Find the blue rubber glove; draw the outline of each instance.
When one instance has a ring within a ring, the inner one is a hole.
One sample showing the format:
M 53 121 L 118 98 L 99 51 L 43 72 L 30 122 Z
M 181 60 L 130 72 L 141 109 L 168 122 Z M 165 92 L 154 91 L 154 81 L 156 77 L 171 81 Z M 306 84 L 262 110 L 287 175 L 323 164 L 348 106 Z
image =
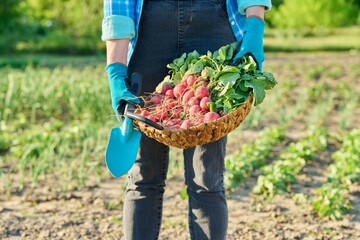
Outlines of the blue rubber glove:
M 112 107 L 114 111 L 119 122 L 122 122 L 119 116 L 119 112 L 123 114 L 126 102 L 131 102 L 139 104 L 140 100 L 133 94 L 129 91 L 126 80 L 127 78 L 127 68 L 125 65 L 118 63 L 112 63 L 107 66 L 106 69 L 108 76 L 112 103 Z
M 240 48 L 239 52 L 235 56 L 233 62 L 239 64 L 240 59 L 245 55 L 251 55 L 256 62 L 258 69 L 262 72 L 262 64 L 264 60 L 263 39 L 265 23 L 263 20 L 253 16 L 247 18 L 245 25 L 244 34 Z

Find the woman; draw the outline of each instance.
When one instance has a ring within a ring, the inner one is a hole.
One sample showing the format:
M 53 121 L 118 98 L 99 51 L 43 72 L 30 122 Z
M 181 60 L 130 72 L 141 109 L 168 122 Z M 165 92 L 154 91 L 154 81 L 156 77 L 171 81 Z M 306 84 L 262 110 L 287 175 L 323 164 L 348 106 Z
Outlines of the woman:
M 196 50 L 201 54 L 219 49 L 220 47 L 236 41 L 242 41 L 241 47 L 235 58 L 236 61 L 245 54 L 253 55 L 260 69 L 264 59 L 263 52 L 264 11 L 271 8 L 271 0 L 265 0 L 136 0 L 132 1 L 118 0 L 104 0 L 104 9 L 103 32 L 102 39 L 106 41 L 107 51 L 107 70 L 110 86 L 112 105 L 116 114 L 119 107 L 126 101 L 136 101 L 134 95 L 129 92 L 126 86 L 125 79 L 134 72 L 139 72 L 143 77 L 142 93 L 147 92 L 153 92 L 158 83 L 168 74 L 167 64 L 185 52 Z M 188 213 L 190 237 L 197 240 L 208 239 L 221 240 L 226 238 L 228 218 L 228 213 L 223 183 L 226 136 L 218 141 L 184 150 L 185 181 L 189 198 L 189 209 Z M 143 135 L 135 164 L 128 173 L 128 183 L 124 199 L 123 221 L 125 239 L 158 239 L 162 215 L 162 203 L 169 158 L 169 148 L 162 144 Z

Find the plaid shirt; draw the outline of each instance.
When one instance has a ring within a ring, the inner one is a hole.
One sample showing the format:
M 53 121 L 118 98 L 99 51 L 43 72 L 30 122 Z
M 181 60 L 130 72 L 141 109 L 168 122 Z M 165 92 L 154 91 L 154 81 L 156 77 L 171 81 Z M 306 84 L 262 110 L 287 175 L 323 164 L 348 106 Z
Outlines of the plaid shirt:
M 137 39 L 137 31 L 138 29 L 144 0 L 104 0 L 104 17 L 102 25 L 102 40 L 121 39 L 126 38 L 130 38 L 130 43 L 128 55 L 128 61 L 129 61 L 133 52 Z M 239 42 L 242 39 L 246 16 L 245 15 L 245 9 L 251 6 L 258 5 L 265 6 L 268 11 L 271 7 L 271 0 L 226 0 L 228 16 L 234 35 Z

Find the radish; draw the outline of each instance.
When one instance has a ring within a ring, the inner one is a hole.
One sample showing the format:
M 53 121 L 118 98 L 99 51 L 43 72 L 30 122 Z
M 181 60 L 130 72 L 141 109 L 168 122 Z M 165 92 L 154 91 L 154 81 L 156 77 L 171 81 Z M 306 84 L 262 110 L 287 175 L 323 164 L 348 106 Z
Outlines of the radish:
M 176 124 L 178 125 L 169 126 L 170 129 L 173 130 L 178 130 L 179 129 L 181 125 L 180 125 Z
M 205 81 L 200 81 L 197 83 L 204 87 L 207 87 L 208 83 Z
M 189 86 L 193 86 L 195 84 L 196 80 L 195 76 L 193 75 L 189 75 L 186 80 L 187 85 Z
M 181 107 L 177 107 L 174 109 L 172 109 L 171 114 L 172 114 L 171 117 L 174 118 L 179 118 L 182 112 L 183 112 L 183 108 Z
M 194 105 L 190 107 L 189 112 L 190 116 L 192 116 L 196 115 L 196 114 L 201 112 L 201 110 L 200 106 L 196 105 Z
M 164 108 L 167 110 L 169 110 L 173 108 L 177 105 L 177 101 L 171 98 L 167 99 L 166 99 L 164 103 Z
M 208 77 L 208 73 L 207 70 L 203 69 L 201 72 L 201 77 L 203 78 L 207 78 Z
M 189 120 L 184 120 L 181 125 L 180 128 L 183 129 L 188 129 L 191 125 L 191 121 Z
M 163 120 L 167 119 L 167 111 L 163 110 L 159 110 L 157 111 L 152 115 L 155 119 L 159 121 L 163 121 Z
M 194 97 L 193 97 L 186 103 L 190 106 L 199 105 L 200 104 L 200 100 L 198 98 Z
M 212 102 L 210 98 L 209 97 L 205 97 L 201 99 L 200 104 L 201 109 L 205 111 L 209 110 L 209 107 L 207 103 L 208 103 Z
M 174 95 L 176 98 L 180 98 L 183 94 L 187 87 L 186 84 L 182 83 L 181 83 L 177 85 L 176 85 L 173 91 Z
M 153 116 L 149 116 L 146 118 L 154 122 L 157 122 L 156 118 Z
M 207 97 L 209 96 L 209 92 L 207 88 L 203 86 L 198 86 L 200 87 L 196 88 L 195 92 L 195 96 L 200 99 L 205 98 L 203 97 Z
M 204 121 L 204 115 L 200 114 L 192 117 L 194 124 L 195 125 L 199 125 L 203 123 Z
M 224 111 L 220 111 L 220 115 L 223 116 L 227 115 Z
M 184 74 L 184 76 L 183 76 L 181 81 L 182 83 L 186 83 L 187 77 L 188 79 L 189 74 Z
M 169 90 L 173 89 L 171 88 L 173 87 L 169 84 L 165 84 L 162 88 L 161 93 L 164 94 Z
M 186 105 L 191 98 L 194 97 L 194 91 L 192 90 L 188 90 L 183 96 L 182 101 L 183 105 Z
M 149 116 L 150 112 L 147 110 L 143 110 L 140 114 L 141 116 L 145 117 Z
M 167 121 L 167 125 L 174 125 L 172 126 L 177 125 L 181 125 L 183 121 L 180 119 L 170 119 Z
M 165 96 L 167 96 L 173 98 L 174 96 L 173 90 L 171 89 L 170 89 L 166 91 Z
M 214 112 L 209 112 L 205 114 L 204 118 L 204 122 L 210 122 L 215 120 L 221 117 L 220 116 L 218 113 Z
M 153 96 L 150 100 L 151 103 L 155 104 L 159 104 L 160 103 L 162 98 L 161 97 L 160 95 L 157 95 Z

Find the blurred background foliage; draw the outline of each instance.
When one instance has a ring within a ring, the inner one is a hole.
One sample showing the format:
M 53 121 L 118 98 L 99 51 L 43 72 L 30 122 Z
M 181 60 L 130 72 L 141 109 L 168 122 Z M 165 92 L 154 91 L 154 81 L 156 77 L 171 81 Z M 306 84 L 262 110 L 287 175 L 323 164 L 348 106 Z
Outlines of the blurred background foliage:
M 79 54 L 90 54 L 103 53 L 105 47 L 100 38 L 101 34 L 101 22 L 103 15 L 103 0 L 0 0 L 0 54 L 23 53 L 42 53 Z M 360 0 L 305 0 L 301 1 L 295 0 L 273 0 L 273 9 L 266 14 L 267 27 L 281 31 L 282 35 L 314 36 L 319 34 L 326 35 L 333 33 L 338 27 L 360 26 Z M 275 34 L 280 34 L 277 30 Z
M 101 22 L 103 15 L 102 4 L 103 0 L 5 0 L 1 0 L 0 5 L 0 53 L 25 52 L 40 52 L 57 53 L 80 54 L 92 54 L 104 49 L 104 45 L 100 40 L 101 28 Z

